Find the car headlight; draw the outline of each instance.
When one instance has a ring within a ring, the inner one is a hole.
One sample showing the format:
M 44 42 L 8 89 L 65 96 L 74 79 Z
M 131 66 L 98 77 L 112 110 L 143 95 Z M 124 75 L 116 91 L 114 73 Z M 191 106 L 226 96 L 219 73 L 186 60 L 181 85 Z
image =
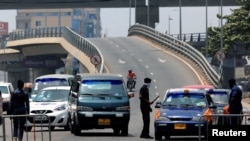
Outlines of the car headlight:
M 93 111 L 93 108 L 84 106 L 77 106 L 77 110 L 80 111 Z
M 62 105 L 54 109 L 56 111 L 61 111 L 66 109 L 66 106 L 64 105 Z
M 203 116 L 194 116 L 192 119 L 192 121 L 204 122 L 205 121 L 206 123 L 207 119 L 207 118 Z
M 164 121 L 169 121 L 171 120 L 167 117 L 161 116 L 159 116 L 157 120 Z
M 123 106 L 119 107 L 116 107 L 116 111 L 126 111 L 130 110 L 130 106 Z
M 9 102 L 9 97 L 5 97 L 4 99 L 3 97 L 3 102 Z

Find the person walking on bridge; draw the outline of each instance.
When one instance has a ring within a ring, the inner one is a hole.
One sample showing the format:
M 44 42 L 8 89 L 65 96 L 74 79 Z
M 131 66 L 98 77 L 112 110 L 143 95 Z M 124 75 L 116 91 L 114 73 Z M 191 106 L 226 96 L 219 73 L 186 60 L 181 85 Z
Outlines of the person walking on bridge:
M 26 121 L 26 117 L 25 116 L 21 116 L 19 115 L 24 115 L 29 114 L 29 97 L 27 93 L 26 94 L 23 88 L 24 87 L 24 83 L 22 80 L 18 80 L 17 83 L 17 88 L 11 96 L 10 105 L 10 112 L 13 116 L 14 114 L 13 121 L 14 128 L 13 133 L 13 140 L 16 141 L 22 141 L 25 125 Z M 18 115 L 16 118 L 15 115 Z

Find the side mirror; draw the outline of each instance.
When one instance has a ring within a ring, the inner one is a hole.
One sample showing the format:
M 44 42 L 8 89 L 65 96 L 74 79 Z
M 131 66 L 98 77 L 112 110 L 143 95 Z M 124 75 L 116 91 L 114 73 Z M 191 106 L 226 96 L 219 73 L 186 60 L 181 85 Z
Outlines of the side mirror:
M 134 92 L 129 92 L 128 94 L 129 98 L 133 98 L 134 96 Z
M 156 102 L 155 107 L 156 108 L 160 108 L 162 104 L 161 102 Z

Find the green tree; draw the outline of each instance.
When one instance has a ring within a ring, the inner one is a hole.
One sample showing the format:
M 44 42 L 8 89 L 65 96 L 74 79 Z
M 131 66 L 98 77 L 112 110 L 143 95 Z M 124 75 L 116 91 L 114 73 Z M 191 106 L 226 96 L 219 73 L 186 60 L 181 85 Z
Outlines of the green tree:
M 240 8 L 236 9 L 231 9 L 232 13 L 231 15 L 226 15 L 222 17 L 222 16 L 218 14 L 217 16 L 220 20 L 221 18 L 226 21 L 222 28 L 223 38 L 222 36 L 223 42 L 223 51 L 224 51 L 226 55 L 233 46 L 237 43 L 245 44 L 247 49 L 250 49 L 250 0 L 237 0 L 241 6 Z M 215 54 L 221 47 L 221 28 L 219 27 L 209 27 L 208 30 L 208 52 L 209 56 L 215 56 Z

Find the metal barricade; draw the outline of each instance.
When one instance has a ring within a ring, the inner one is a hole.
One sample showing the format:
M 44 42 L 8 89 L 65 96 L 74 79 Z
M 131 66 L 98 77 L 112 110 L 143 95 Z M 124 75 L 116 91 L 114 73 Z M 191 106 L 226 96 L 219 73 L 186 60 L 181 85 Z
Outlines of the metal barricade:
M 1 140 L 6 141 L 13 141 L 13 131 L 14 127 L 13 122 L 14 118 L 16 118 L 20 121 L 20 117 L 25 117 L 26 123 L 24 127 L 25 128 L 23 134 L 23 141 L 45 141 L 51 141 L 51 129 L 50 120 L 49 116 L 41 114 L 42 115 L 3 115 L 2 118 L 2 136 L 0 136 L 0 138 L 4 138 Z M 48 130 L 44 130 L 45 127 L 42 125 L 45 117 L 48 123 Z M 30 119 L 32 119 L 32 121 L 35 121 L 34 119 L 36 118 L 36 122 L 32 122 L 32 126 L 27 126 L 28 117 Z M 27 128 L 32 128 L 32 130 L 30 129 Z M 7 119 L 9 120 L 6 120 Z
M 250 127 L 250 114 L 216 114 L 214 115 L 205 115 L 201 116 L 199 120 L 199 124 L 198 129 L 199 127 L 198 133 L 198 137 L 199 141 L 204 140 L 208 140 L 209 134 L 209 125 L 212 129 L 213 126 L 223 126 L 228 125 L 226 126 L 241 125 L 249 125 Z M 212 122 L 207 122 L 207 123 L 204 128 L 203 126 L 204 125 L 200 123 L 204 123 L 204 120 L 206 120 L 208 116 L 212 119 Z M 204 130 L 206 131 L 201 131 Z

